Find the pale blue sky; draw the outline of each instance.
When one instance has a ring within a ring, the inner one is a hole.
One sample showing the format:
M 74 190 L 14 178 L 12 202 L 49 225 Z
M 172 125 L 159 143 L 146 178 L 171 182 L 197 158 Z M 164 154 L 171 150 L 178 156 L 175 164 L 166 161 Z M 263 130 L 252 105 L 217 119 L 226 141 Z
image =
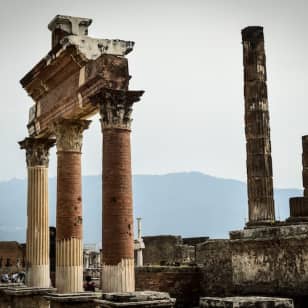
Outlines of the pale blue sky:
M 18 149 L 17 142 L 26 136 L 26 126 L 31 100 L 19 84 L 20 78 L 26 73 L 49 51 L 51 38 L 47 25 L 56 14 L 66 14 L 94 18 L 88 34 L 94 37 L 132 40 L 136 42 L 134 51 L 128 56 L 132 78 L 131 89 L 142 89 L 146 91 L 142 101 L 135 105 L 132 138 L 133 172 L 137 174 L 155 174 L 194 170 L 221 177 L 246 180 L 246 165 L 245 148 L 241 29 L 249 25 L 264 25 L 267 60 L 269 101 L 271 120 L 272 146 L 275 186 L 280 187 L 301 187 L 301 136 L 308 133 L 308 95 L 306 91 L 308 80 L 308 41 L 307 37 L 308 23 L 306 1 L 196 0 L 157 0 L 153 1 L 135 0 L 93 0 L 89 1 L 71 0 L 19 0 L 0 0 L 0 11 L 1 47 L 0 51 L 1 81 L 1 117 L 0 128 L 1 140 L 0 181 L 16 177 L 24 178 L 26 174 L 24 152 Z M 85 133 L 83 163 L 83 174 L 99 174 L 101 170 L 101 135 L 98 118 L 94 118 L 90 129 Z M 56 159 L 54 149 L 51 154 L 50 176 L 56 175 Z

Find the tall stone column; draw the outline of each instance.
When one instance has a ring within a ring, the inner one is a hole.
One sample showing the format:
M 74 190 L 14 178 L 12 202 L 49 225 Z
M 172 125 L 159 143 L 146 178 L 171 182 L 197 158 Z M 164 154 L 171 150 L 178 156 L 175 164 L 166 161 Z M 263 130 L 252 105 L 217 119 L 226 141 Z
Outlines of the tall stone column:
M 306 136 L 302 136 L 302 169 L 302 177 L 304 192 L 304 197 L 308 198 L 308 135 L 304 135 Z
M 43 139 L 27 138 L 19 142 L 21 149 L 26 149 L 26 158 L 28 173 L 27 211 L 27 228 L 26 251 L 27 269 L 26 284 L 31 287 L 35 287 L 46 288 L 50 287 L 49 252 L 49 210 L 48 187 L 48 174 L 49 152 L 49 148 L 55 144 L 55 140 L 49 139 Z
M 56 141 L 58 162 L 57 171 L 57 203 L 56 226 L 57 230 L 56 235 L 56 287 L 59 293 L 71 293 L 83 291 L 83 252 L 82 229 L 82 216 L 81 167 L 81 152 L 83 131 L 88 128 L 90 121 L 82 120 L 61 120 L 54 124 L 54 129 L 57 141 Z
M 245 118 L 246 149 L 247 153 L 247 179 L 248 193 L 249 215 L 249 221 L 247 225 L 267 224 L 275 221 L 275 216 L 273 190 L 273 181 L 269 116 L 267 90 L 266 63 L 264 47 L 263 27 L 248 27 L 242 30 L 244 73 Z
M 144 243 L 142 238 L 141 229 L 141 217 L 138 217 L 137 220 L 138 231 L 137 242 L 136 249 L 137 247 L 137 258 L 136 265 L 140 267 L 143 266 L 143 254 L 142 250 L 145 248 Z
M 131 292 L 135 290 L 134 271 L 134 251 L 133 218 L 132 183 L 131 160 L 130 131 L 131 133 L 131 118 L 132 106 L 134 102 L 139 100 L 144 91 L 129 91 L 105 89 L 93 98 L 93 103 L 99 103 L 103 136 L 103 228 L 102 233 L 103 245 L 102 286 L 103 292 Z
M 304 196 L 302 197 L 296 197 L 290 198 L 290 218 L 287 220 L 294 221 L 307 221 L 308 219 L 308 135 L 304 135 L 306 136 L 302 136 L 302 172 L 303 188 Z

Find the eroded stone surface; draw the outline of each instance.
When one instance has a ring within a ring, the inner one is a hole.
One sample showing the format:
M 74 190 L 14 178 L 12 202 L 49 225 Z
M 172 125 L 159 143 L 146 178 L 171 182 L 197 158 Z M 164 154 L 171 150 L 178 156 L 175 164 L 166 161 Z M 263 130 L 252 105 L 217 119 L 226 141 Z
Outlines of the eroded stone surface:
M 90 292 L 86 292 L 66 293 L 58 293 L 54 292 L 54 293 L 46 295 L 45 297 L 49 300 L 57 302 L 81 302 L 90 301 L 96 298 L 97 298 L 101 297 L 101 293 Z
M 205 297 L 200 299 L 200 307 L 203 308 L 215 308 L 213 307 L 220 308 L 275 308 L 273 307 L 280 308 L 293 308 L 293 301 L 290 299 L 281 298 L 265 297 L 255 297 L 252 296 L 248 297 L 227 297 L 223 298 L 213 297 Z
M 144 266 L 135 268 L 136 286 L 136 291 L 148 290 L 164 292 L 168 292 L 172 298 L 176 298 L 176 307 L 194 307 L 198 305 L 200 294 L 200 281 L 201 277 L 200 268 L 189 266 Z
M 171 298 L 168 293 L 163 292 L 143 291 L 138 292 L 118 293 L 113 293 L 103 294 L 102 299 L 94 301 L 98 304 L 98 307 L 143 307 L 147 308 L 152 307 L 174 307 L 175 300 Z
M 247 229 L 235 231 L 230 231 L 230 239 L 235 240 L 240 239 L 245 240 L 263 239 L 261 240 L 279 239 L 292 237 L 296 236 L 308 238 L 308 224 L 301 223 L 303 224 L 285 225 L 280 225 L 278 224 L 271 227 L 263 227 Z
M 77 119 L 86 118 L 96 113 L 99 109 L 90 103 L 89 97 L 99 92 L 102 87 L 118 90 L 128 90 L 129 77 L 127 60 L 123 57 L 133 50 L 134 42 L 115 39 L 95 39 L 87 36 L 87 27 L 91 24 L 90 19 L 58 15 L 51 23 L 49 27 L 53 34 L 51 51 L 21 79 L 21 83 L 27 92 L 35 101 L 35 105 L 30 108 L 29 114 L 28 131 L 31 136 L 50 136 L 51 132 L 50 125 L 53 121 L 61 117 L 69 119 Z
M 302 179 L 304 192 L 304 196 L 302 197 L 296 197 L 290 198 L 289 202 L 290 204 L 290 216 L 288 220 L 289 221 L 293 221 L 297 222 L 304 221 L 308 222 L 308 135 L 304 135 L 306 136 L 302 136 L 302 150 L 303 148 L 302 157 Z
M 271 222 L 275 220 L 274 202 L 273 193 L 273 181 L 269 116 L 267 90 L 266 63 L 265 59 L 263 27 L 248 27 L 242 30 L 243 50 L 244 76 L 245 117 L 245 129 L 247 157 L 247 181 L 249 214 L 249 220 L 248 224 L 262 224 Z

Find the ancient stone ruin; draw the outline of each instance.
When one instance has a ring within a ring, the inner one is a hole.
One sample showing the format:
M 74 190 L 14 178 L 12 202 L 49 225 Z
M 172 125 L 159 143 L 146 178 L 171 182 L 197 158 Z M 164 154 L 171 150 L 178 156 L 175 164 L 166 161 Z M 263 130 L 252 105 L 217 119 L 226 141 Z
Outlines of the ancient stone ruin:
M 133 104 L 139 101 L 144 91 L 130 91 L 127 54 L 133 50 L 134 43 L 128 41 L 90 38 L 87 34 L 92 19 L 58 15 L 50 23 L 48 27 L 52 34 L 51 51 L 21 79 L 21 84 L 34 101 L 29 113 L 28 136 L 19 142 L 20 148 L 25 150 L 28 174 L 27 223 L 27 237 L 25 261 L 26 273 L 26 284 L 0 284 L 0 307 L 174 307 L 288 307 L 302 308 L 308 306 L 308 203 L 308 136 L 303 136 L 303 175 L 304 197 L 290 198 L 290 217 L 285 221 L 276 220 L 275 215 L 268 100 L 263 28 L 258 26 L 242 29 L 244 76 L 245 126 L 247 161 L 247 179 L 249 220 L 242 230 L 230 231 L 230 239 L 184 238 L 177 236 L 142 237 L 140 218 L 138 228 L 138 238 L 134 242 L 131 160 L 130 140 Z M 98 112 L 101 118 L 103 170 L 103 228 L 102 233 L 103 245 L 100 292 L 83 292 L 83 275 L 84 261 L 89 268 L 89 255 L 84 255 L 83 247 L 81 165 L 83 132 L 90 127 L 90 118 Z M 48 173 L 49 149 L 55 145 L 57 150 L 57 200 L 56 229 L 51 232 L 56 236 L 55 245 L 50 245 L 48 191 Z M 55 280 L 50 276 L 50 269 L 55 267 Z M 55 264 L 50 267 L 50 263 L 55 256 Z M 136 254 L 136 267 L 134 257 L 134 247 Z
M 275 222 L 272 165 L 269 116 L 266 78 L 266 68 L 263 31 L 262 27 L 249 27 L 242 30 L 244 73 L 245 120 L 246 147 L 247 157 L 247 184 L 248 190 L 249 220 L 248 225 L 253 225 Z

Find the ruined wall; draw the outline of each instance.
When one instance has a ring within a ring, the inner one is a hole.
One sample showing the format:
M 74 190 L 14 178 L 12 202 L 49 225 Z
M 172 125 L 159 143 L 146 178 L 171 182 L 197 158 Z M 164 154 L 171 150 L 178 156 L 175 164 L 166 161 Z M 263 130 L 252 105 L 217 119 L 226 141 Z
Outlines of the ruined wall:
M 259 293 L 268 295 L 303 296 L 307 294 L 308 290 L 308 242 L 307 231 L 303 230 L 303 233 L 299 233 L 298 227 L 289 226 L 281 228 L 278 235 L 276 228 L 269 228 L 267 234 L 262 234 L 262 231 L 257 232 L 250 238 L 235 239 L 230 241 L 230 245 L 232 252 L 233 284 L 236 292 L 245 294 L 252 293 Z
M 143 237 L 145 248 L 143 251 L 143 255 L 144 265 L 169 265 L 195 263 L 195 247 L 193 244 L 189 244 L 190 242 L 194 242 L 193 238 L 188 239 L 186 244 L 183 239 L 179 236 L 167 235 L 162 235 L 158 236 L 149 236 Z
M 250 229 L 240 231 L 230 232 L 231 240 L 209 240 L 198 245 L 196 251 L 196 262 L 200 268 L 201 278 L 200 287 L 202 296 L 221 296 L 254 294 L 258 295 L 277 296 L 287 296 L 302 302 L 308 291 L 308 225 L 286 225 L 282 226 L 264 228 Z
M 232 294 L 232 274 L 231 251 L 230 247 L 229 240 L 209 240 L 205 242 L 197 245 L 196 250 L 196 263 L 200 266 L 201 278 L 200 286 L 201 288 L 201 294 L 204 296 L 226 296 Z
M 115 89 L 127 89 L 129 77 L 128 68 L 128 63 L 126 58 L 119 56 L 103 54 L 95 60 L 86 63 L 82 60 L 75 61 L 79 57 L 73 47 L 69 47 L 66 52 L 57 57 L 56 56 L 53 64 L 43 62 L 33 70 L 39 70 L 35 75 L 32 70 L 23 78 L 21 82 L 36 103 L 32 108 L 33 116 L 28 124 L 29 131 L 30 135 L 49 134 L 50 126 L 52 122 L 60 117 L 71 117 L 80 118 L 97 112 L 97 108 L 90 101 L 89 97 L 95 94 L 103 87 L 107 87 Z M 41 78 L 33 77 L 39 73 Z
M 0 272 L 7 271 L 14 271 L 22 268 L 25 263 L 25 245 L 14 241 L 2 241 L 4 242 L 0 242 Z
M 176 307 L 190 307 L 197 306 L 198 304 L 200 293 L 200 272 L 197 267 L 181 266 L 182 267 L 166 266 L 154 266 L 152 267 L 148 266 L 146 267 L 139 267 L 135 268 L 135 272 L 136 290 L 146 290 L 168 292 L 170 296 L 176 298 Z
M 176 245 L 179 245 L 181 242 L 181 236 L 164 235 L 159 236 L 150 236 L 142 237 L 145 245 L 145 249 L 143 251 L 143 257 L 144 265 L 155 265 L 175 263 L 176 259 Z
M 196 245 L 204 242 L 208 240 L 210 238 L 207 236 L 203 236 L 201 237 L 187 237 L 182 239 L 183 244 L 188 245 L 196 246 Z

